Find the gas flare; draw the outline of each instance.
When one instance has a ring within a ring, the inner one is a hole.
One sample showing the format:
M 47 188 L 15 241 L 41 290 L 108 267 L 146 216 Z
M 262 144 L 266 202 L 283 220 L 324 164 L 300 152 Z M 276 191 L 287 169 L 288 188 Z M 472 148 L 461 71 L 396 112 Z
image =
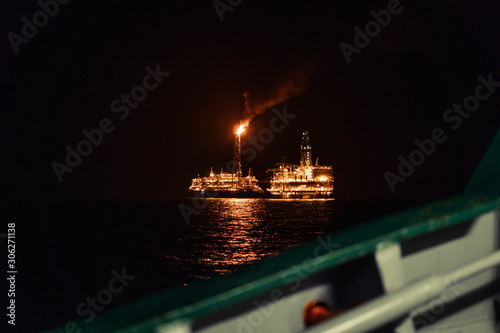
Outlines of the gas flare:
M 236 134 L 239 136 L 240 135 L 245 131 L 246 127 L 246 125 L 242 124 L 241 123 L 236 131 Z

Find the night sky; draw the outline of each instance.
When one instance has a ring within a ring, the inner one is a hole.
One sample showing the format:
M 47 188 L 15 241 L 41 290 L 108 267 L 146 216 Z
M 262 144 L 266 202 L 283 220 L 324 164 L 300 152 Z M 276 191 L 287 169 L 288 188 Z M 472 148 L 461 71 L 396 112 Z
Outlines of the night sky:
M 1 8 L 1 111 L 3 170 L 2 190 L 12 201 L 156 201 L 185 198 L 192 177 L 207 175 L 212 165 L 216 171 L 232 159 L 235 127 L 243 117 L 246 90 L 257 101 L 268 100 L 289 82 L 295 80 L 300 89 L 275 108 L 297 116 L 249 162 L 243 159 L 243 173 L 252 166 L 258 179 L 266 178 L 265 171 L 286 156 L 288 162 L 298 163 L 301 132 L 309 129 L 314 160 L 319 157 L 320 164 L 333 165 L 336 198 L 369 200 L 407 198 L 423 200 L 445 197 L 461 191 L 500 124 L 499 95 L 496 91 L 454 130 L 443 119 L 444 112 L 474 93 L 480 75 L 500 81 L 499 3 L 495 0 L 467 1 L 446 1 L 402 0 L 391 21 L 347 62 L 339 44 L 344 42 L 354 46 L 355 26 L 364 30 L 367 23 L 374 20 L 369 11 L 387 10 L 389 1 L 353 1 L 339 3 L 323 1 L 244 1 L 219 15 L 212 1 L 180 1 L 72 1 L 62 6 L 34 36 L 19 44 L 17 54 L 8 38 L 9 32 L 22 36 L 23 15 L 31 22 L 40 8 L 36 1 L 6 1 Z M 435 128 L 442 128 L 447 137 L 403 183 L 398 182 L 392 192 L 383 175 L 387 170 L 397 175 L 400 155 L 407 159 L 416 146 L 414 140 L 428 139 Z M 60 182 L 51 164 L 55 161 L 65 164 L 68 145 L 74 149 L 84 137 L 82 131 L 95 129 L 107 117 L 109 133 L 103 135 L 102 142 L 69 173 L 64 173 Z M 110 104 L 143 83 L 148 67 L 166 73 L 142 101 L 125 111 L 114 112 Z M 269 110 L 254 118 L 243 138 L 256 137 L 263 128 L 268 128 L 274 113 Z

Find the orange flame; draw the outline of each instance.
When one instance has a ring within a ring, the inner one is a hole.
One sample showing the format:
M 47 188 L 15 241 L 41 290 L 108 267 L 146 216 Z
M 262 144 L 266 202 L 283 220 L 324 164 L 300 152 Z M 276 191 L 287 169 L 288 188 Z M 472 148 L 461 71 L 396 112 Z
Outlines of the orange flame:
M 237 136 L 238 135 L 241 135 L 245 130 L 246 129 L 246 125 L 242 124 L 240 124 L 240 125 L 236 131 Z

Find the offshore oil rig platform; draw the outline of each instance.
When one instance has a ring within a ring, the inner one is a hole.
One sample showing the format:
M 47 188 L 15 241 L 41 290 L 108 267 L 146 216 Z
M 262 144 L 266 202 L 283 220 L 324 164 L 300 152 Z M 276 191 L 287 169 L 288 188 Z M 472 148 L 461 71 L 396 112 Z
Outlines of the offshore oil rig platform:
M 212 167 L 208 177 L 198 177 L 193 179 L 189 188 L 189 194 L 193 196 L 209 197 L 236 198 L 242 198 L 263 197 L 265 192 L 258 186 L 258 181 L 254 175 L 251 167 L 246 177 L 242 177 L 241 156 L 241 135 L 245 129 L 245 125 L 240 125 L 236 132 L 232 173 L 224 172 L 223 168 L 219 174 L 215 174 Z
M 251 168 L 246 177 L 242 177 L 241 154 L 241 135 L 245 130 L 246 125 L 241 125 L 236 131 L 235 145 L 232 172 L 222 172 L 215 174 L 212 167 L 208 177 L 199 177 L 192 179 L 189 189 L 189 195 L 198 197 L 249 198 L 269 196 L 288 199 L 297 198 L 303 199 L 316 198 L 327 198 L 332 195 L 334 179 L 332 173 L 332 166 L 320 166 L 316 158 L 316 165 L 312 165 L 312 149 L 310 143 L 308 131 L 303 131 L 300 149 L 300 165 L 282 162 L 277 164 L 278 167 L 266 171 L 272 174 L 269 178 L 270 188 L 267 189 L 267 193 L 263 191 Z
M 302 134 L 302 140 L 300 150 L 300 164 L 293 164 L 282 162 L 276 164 L 278 168 L 268 169 L 267 172 L 271 174 L 271 186 L 268 190 L 272 196 L 282 198 L 300 198 L 304 199 L 313 198 L 329 198 L 333 192 L 333 186 L 334 180 L 332 166 L 322 166 L 318 165 L 318 157 L 314 166 L 312 163 L 312 149 L 310 143 L 309 134 L 306 129 Z

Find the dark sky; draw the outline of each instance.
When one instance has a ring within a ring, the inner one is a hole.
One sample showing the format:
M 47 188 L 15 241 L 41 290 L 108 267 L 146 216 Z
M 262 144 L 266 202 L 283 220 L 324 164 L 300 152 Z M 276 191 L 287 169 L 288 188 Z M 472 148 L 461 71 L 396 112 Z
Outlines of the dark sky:
M 498 91 L 481 103 L 478 109 L 455 130 L 442 119 L 445 111 L 474 93 L 480 75 L 500 81 L 499 3 L 495 0 L 467 1 L 401 1 L 402 9 L 348 64 L 339 46 L 342 41 L 353 45 L 356 25 L 362 29 L 373 19 L 369 11 L 387 9 L 388 1 L 351 1 L 347 2 L 307 1 L 243 1 L 220 19 L 211 1 L 73 1 L 59 7 L 59 12 L 15 53 L 7 35 L 10 31 L 21 36 L 24 15 L 31 22 L 40 8 L 36 1 L 6 1 L 1 7 L 1 99 L 2 153 L 4 157 L 3 190 L 13 200 L 165 200 L 185 197 L 191 178 L 208 173 L 211 165 L 217 170 L 232 158 L 235 126 L 243 116 L 245 90 L 264 95 L 271 94 L 295 71 L 314 65 L 304 93 L 276 106 L 296 116 L 250 163 L 243 161 L 244 173 L 251 166 L 260 180 L 266 177 L 265 171 L 286 155 L 289 162 L 298 162 L 301 130 L 309 129 L 314 158 L 319 157 L 320 163 L 334 165 L 336 198 L 354 199 L 437 198 L 460 192 L 500 124 Z M 84 137 L 81 131 L 95 129 L 103 118 L 109 118 L 115 127 L 71 173 L 65 173 L 60 184 L 51 166 L 52 161 L 65 162 L 67 145 L 75 148 Z M 435 128 L 442 128 L 447 136 L 404 183 L 397 183 L 392 193 L 384 177 L 386 171 L 397 173 L 399 155 L 407 158 L 416 147 L 414 140 L 428 139 Z M 157 67 L 170 74 L 122 121 L 111 109 L 111 103 L 142 83 L 148 66 Z M 268 126 L 273 114 L 270 110 L 254 119 L 245 135 L 255 135 Z

